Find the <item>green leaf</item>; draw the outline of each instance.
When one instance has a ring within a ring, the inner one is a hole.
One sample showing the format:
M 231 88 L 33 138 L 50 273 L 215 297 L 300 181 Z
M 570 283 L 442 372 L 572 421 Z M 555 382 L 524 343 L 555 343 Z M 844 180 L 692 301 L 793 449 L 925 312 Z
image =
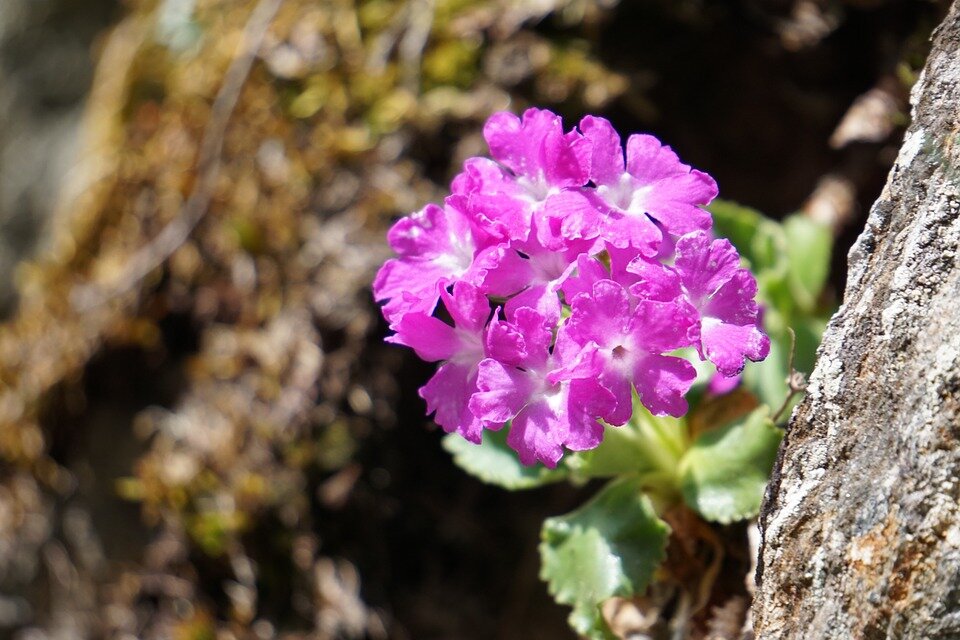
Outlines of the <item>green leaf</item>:
M 576 631 L 591 638 L 608 638 L 610 633 L 600 611 L 601 603 L 613 596 L 629 597 L 642 593 L 650 582 L 656 569 L 663 560 L 670 529 L 657 515 L 649 499 L 642 492 L 639 478 L 624 478 L 610 483 L 579 509 L 566 515 L 545 520 L 541 536 L 541 578 L 548 582 L 549 590 L 557 602 L 574 606 L 568 621 Z
M 724 199 L 715 199 L 708 207 L 714 219 L 714 229 L 720 235 L 729 239 L 740 251 L 744 251 L 749 245 L 764 217 L 761 213 L 754 209 Z
M 447 434 L 443 440 L 443 447 L 453 455 L 455 463 L 470 474 L 486 482 L 510 490 L 528 489 L 564 479 L 569 474 L 565 468 L 550 469 L 542 465 L 526 466 L 519 461 L 517 454 L 506 443 L 508 426 L 498 431 L 485 430 L 482 444 L 477 445 L 467 441 L 457 434 Z
M 573 477 L 582 480 L 593 478 L 613 477 L 626 474 L 646 474 L 650 472 L 665 472 L 674 474 L 680 455 L 685 448 L 685 426 L 682 420 L 670 417 L 654 417 L 641 403 L 634 392 L 634 412 L 630 422 L 622 426 L 605 426 L 603 439 L 599 446 L 592 450 L 570 454 L 564 459 Z
M 823 333 L 832 314 L 834 307 L 829 307 L 825 315 L 821 317 L 802 317 L 797 319 L 793 326 L 796 337 L 796 353 L 794 365 L 795 369 L 807 373 L 812 372 L 815 362 L 816 351 L 821 341 Z
M 787 253 L 789 260 L 789 279 L 792 292 L 799 306 L 806 311 L 812 310 L 816 304 L 828 276 L 833 239 L 832 231 L 826 226 L 815 221 L 807 216 L 797 214 L 786 219 L 783 224 L 787 240 Z
M 680 483 L 683 496 L 688 505 L 708 520 L 725 524 L 755 516 L 758 512 L 782 435 L 769 419 L 769 407 L 761 406 L 743 420 L 707 432 L 699 436 L 680 463 Z

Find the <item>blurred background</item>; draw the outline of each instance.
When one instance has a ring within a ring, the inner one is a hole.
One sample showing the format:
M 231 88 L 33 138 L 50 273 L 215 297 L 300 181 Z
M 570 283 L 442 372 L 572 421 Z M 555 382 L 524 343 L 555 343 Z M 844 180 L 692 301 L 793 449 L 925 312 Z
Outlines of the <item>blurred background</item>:
M 564 609 L 552 603 L 537 576 L 540 521 L 578 505 L 584 491 L 558 485 L 516 495 L 483 485 L 453 466 L 416 393 L 431 371 L 407 351 L 382 344 L 386 329 L 370 296 L 369 281 L 388 253 L 384 232 L 398 216 L 440 200 L 464 158 L 486 152 L 479 128 L 492 111 L 540 106 L 559 111 L 571 126 L 587 113 L 607 116 L 621 132 L 652 131 L 720 183 L 721 196 L 778 217 L 800 210 L 832 225 L 838 238 L 832 287 L 842 292 L 845 254 L 885 179 L 909 116 L 907 98 L 946 2 L 913 0 L 1 0 L 0 25 L 0 638 L 569 638 Z

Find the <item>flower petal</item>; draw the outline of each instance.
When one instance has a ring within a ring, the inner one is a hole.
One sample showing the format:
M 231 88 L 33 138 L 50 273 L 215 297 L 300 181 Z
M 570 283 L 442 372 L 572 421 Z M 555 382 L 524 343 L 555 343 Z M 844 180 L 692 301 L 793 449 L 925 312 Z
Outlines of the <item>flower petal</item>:
M 449 433 L 454 432 L 458 433 L 468 440 L 477 444 L 481 443 L 483 425 L 470 410 L 468 405 L 470 398 L 477 390 L 476 384 L 478 373 L 477 366 L 448 362 L 440 367 L 434 376 L 420 389 L 419 394 L 427 403 L 427 414 L 435 413 L 434 421 Z
M 521 462 L 527 466 L 539 461 L 551 468 L 555 468 L 563 453 L 561 442 L 566 434 L 567 430 L 548 401 L 544 399 L 526 406 L 512 421 L 507 440 L 508 445 L 516 451 Z
M 691 298 L 691 302 L 698 306 L 703 298 L 711 295 L 738 272 L 740 260 L 739 255 L 731 243 L 725 239 L 711 240 L 707 232 L 699 231 L 682 236 L 676 243 L 676 257 L 674 266 Z
M 489 358 L 480 362 L 477 383 L 477 392 L 469 399 L 469 408 L 477 418 L 487 424 L 499 425 L 511 420 L 526 404 L 536 385 L 535 379 L 527 372 L 512 366 L 506 366 L 500 362 Z
M 476 287 L 469 283 L 461 281 L 454 284 L 452 295 L 444 289 L 439 292 L 445 307 L 453 319 L 457 328 L 473 333 L 480 333 L 485 326 L 491 314 L 490 303 L 486 296 Z
M 727 324 L 711 318 L 703 320 L 701 335 L 704 356 L 716 365 L 718 371 L 726 376 L 735 376 L 741 372 L 747 358 L 754 361 L 762 360 L 768 355 L 770 346 L 769 338 L 754 325 L 739 326 L 732 324 Z
M 585 138 L 591 142 L 592 148 L 590 179 L 599 184 L 611 184 L 617 181 L 624 172 L 624 155 L 620 136 L 614 129 L 609 121 L 603 118 L 592 116 L 586 116 L 580 121 L 579 128 Z
M 692 364 L 686 360 L 676 357 L 653 354 L 636 362 L 633 374 L 634 383 L 642 403 L 652 414 L 660 416 L 667 415 L 679 417 L 687 412 L 687 403 L 684 397 L 696 378 L 696 372 Z
M 413 348 L 419 357 L 426 361 L 436 361 L 450 359 L 460 350 L 461 343 L 453 328 L 434 317 L 421 313 L 410 313 L 405 315 L 392 328 L 397 332 L 385 341 Z

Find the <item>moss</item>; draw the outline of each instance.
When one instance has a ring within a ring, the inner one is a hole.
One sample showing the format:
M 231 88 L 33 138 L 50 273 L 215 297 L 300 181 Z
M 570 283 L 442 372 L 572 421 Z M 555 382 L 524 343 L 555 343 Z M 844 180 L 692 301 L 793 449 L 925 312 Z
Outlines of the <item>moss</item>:
M 192 35 L 188 44 L 156 30 L 157 2 L 131 2 L 130 14 L 104 43 L 98 87 L 89 108 L 83 166 L 60 217 L 50 251 L 20 270 L 21 309 L 0 331 L 0 458 L 6 466 L 32 474 L 54 494 L 67 472 L 51 448 L 59 428 L 43 408 L 61 401 L 55 391 L 65 381 L 81 379 L 88 363 L 108 346 L 138 344 L 175 378 L 176 397 L 161 409 L 145 398 L 131 397 L 123 417 L 139 435 L 144 449 L 110 489 L 141 506 L 144 520 L 201 554 L 220 560 L 266 517 L 286 524 L 275 535 L 288 541 L 308 527 L 313 516 L 308 485 L 348 465 L 362 439 L 396 419 L 390 399 L 396 396 L 395 369 L 372 373 L 357 366 L 377 327 L 368 287 L 376 266 L 386 257 L 383 235 L 392 218 L 437 198 L 456 161 L 454 147 L 437 147 L 435 133 L 449 126 L 461 137 L 475 136 L 492 107 L 524 103 L 522 95 L 487 71 L 485 60 L 492 46 L 535 38 L 530 30 L 541 13 L 508 26 L 489 21 L 503 9 L 498 2 L 437 1 L 421 51 L 404 50 L 403 39 L 426 4 L 413 1 L 327 2 L 286 0 L 272 23 L 225 127 L 219 165 L 212 174 L 209 203 L 198 222 L 167 256 L 144 261 L 144 250 L 183 218 L 185 203 L 204 186 L 198 168 L 201 141 L 210 134 L 213 108 L 255 1 L 198 0 L 191 15 L 180 16 Z M 573 92 L 606 72 L 581 49 L 575 63 L 553 63 Z M 225 614 L 182 621 L 175 637 L 212 638 Z M 442 108 L 428 93 L 461 101 Z M 567 55 L 562 47 L 550 50 L 550 60 Z

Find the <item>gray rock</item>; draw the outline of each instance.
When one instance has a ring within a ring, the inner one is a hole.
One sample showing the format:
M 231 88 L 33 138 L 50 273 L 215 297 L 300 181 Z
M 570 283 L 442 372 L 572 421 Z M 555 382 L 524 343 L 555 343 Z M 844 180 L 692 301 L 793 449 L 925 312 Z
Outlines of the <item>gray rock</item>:
M 960 638 L 960 297 L 960 63 L 960 1 L 956 1 L 935 35 L 932 52 L 912 95 L 912 122 L 882 194 L 873 207 L 865 228 L 849 255 L 849 276 L 843 304 L 826 331 L 807 396 L 793 414 L 761 515 L 762 545 L 753 615 L 757 638 Z

